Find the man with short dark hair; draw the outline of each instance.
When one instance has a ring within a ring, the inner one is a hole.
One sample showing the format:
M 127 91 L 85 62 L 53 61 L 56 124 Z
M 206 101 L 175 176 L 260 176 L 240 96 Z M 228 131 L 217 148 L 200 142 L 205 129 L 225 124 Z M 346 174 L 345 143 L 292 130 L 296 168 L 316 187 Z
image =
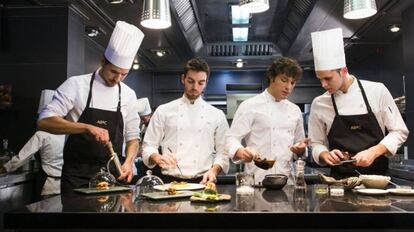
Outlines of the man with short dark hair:
M 166 182 L 174 180 L 180 180 L 205 183 L 215 181 L 218 174 L 222 171 L 227 172 L 229 165 L 228 157 L 224 153 L 224 137 L 228 127 L 227 121 L 223 112 L 207 103 L 202 98 L 202 94 L 207 85 L 210 69 L 207 63 L 199 57 L 188 61 L 185 66 L 184 71 L 181 77 L 181 81 L 184 86 L 184 93 L 182 97 L 158 107 L 151 119 L 146 132 L 143 145 L 143 158 L 144 162 L 148 167 L 152 168 L 157 165 L 162 168 L 162 179 Z M 161 154 L 158 153 L 158 147 L 161 147 Z
M 266 174 L 274 173 L 288 175 L 290 184 L 292 183 L 291 168 L 293 157 L 293 153 L 301 155 L 305 151 L 308 140 L 305 138 L 303 120 L 300 108 L 286 98 L 292 93 L 297 81 L 302 76 L 302 69 L 295 60 L 288 58 L 281 58 L 271 64 L 267 71 L 266 76 L 268 84 L 268 88 L 260 94 L 241 103 L 235 114 L 231 127 L 226 136 L 226 145 L 229 156 L 235 161 L 246 162 L 246 173 L 254 173 L 255 179 L 255 183 L 260 183 Z M 251 161 L 259 155 L 261 159 L 276 160 L 275 165 L 268 170 L 259 169 Z M 241 142 L 244 138 L 247 147 L 243 147 Z
M 111 141 L 115 152 L 119 155 L 119 159 L 123 162 L 122 151 L 122 146 L 125 140 L 126 146 L 125 152 L 126 156 L 117 179 L 130 181 L 132 177 L 132 165 L 138 150 L 139 126 L 139 119 L 137 110 L 135 106 L 136 100 L 135 92 L 121 81 L 126 78 L 144 35 L 137 27 L 122 21 L 118 21 L 112 34 L 104 55 L 101 67 L 93 73 L 69 78 L 58 88 L 51 103 L 44 108 L 39 116 L 38 127 L 42 130 L 57 134 L 69 134 L 63 152 L 64 163 L 62 172 L 61 187 L 61 193 L 71 193 L 74 188 L 88 187 L 90 178 L 100 171 L 101 167 L 105 167 L 110 157 L 107 145 Z
M 355 176 L 359 173 L 385 175 L 388 170 L 388 159 L 385 155 L 394 155 L 399 147 L 406 139 L 409 132 L 393 99 L 387 88 L 382 83 L 360 80 L 350 74 L 346 65 L 342 31 L 341 27 L 328 30 L 315 32 L 311 34 L 316 75 L 326 92 L 313 100 L 309 121 L 309 136 L 312 140 L 312 152 L 315 160 L 318 164 L 331 166 L 331 176 L 338 179 L 351 176 Z M 340 161 L 352 159 L 355 162 L 340 165 Z

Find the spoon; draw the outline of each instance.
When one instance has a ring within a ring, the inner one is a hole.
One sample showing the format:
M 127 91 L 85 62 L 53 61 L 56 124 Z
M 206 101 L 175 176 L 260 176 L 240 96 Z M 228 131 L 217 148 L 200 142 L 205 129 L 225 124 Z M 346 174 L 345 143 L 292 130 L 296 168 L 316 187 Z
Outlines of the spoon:
M 399 187 L 401 186 L 395 183 L 390 180 L 388 180 L 389 183 L 393 185 L 397 188 L 401 188 Z

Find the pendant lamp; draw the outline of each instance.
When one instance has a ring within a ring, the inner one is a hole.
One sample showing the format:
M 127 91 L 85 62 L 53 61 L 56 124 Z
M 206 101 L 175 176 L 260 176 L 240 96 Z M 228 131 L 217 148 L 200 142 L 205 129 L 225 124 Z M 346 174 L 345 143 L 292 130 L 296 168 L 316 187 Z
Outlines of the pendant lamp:
M 377 13 L 377 9 L 375 0 L 345 0 L 344 3 L 344 18 L 349 19 L 360 19 L 369 17 Z
M 141 18 L 141 25 L 147 28 L 154 29 L 163 29 L 167 28 L 171 26 L 171 20 L 170 11 L 169 0 L 144 0 L 143 5 L 143 10 Z
M 239 1 L 240 5 L 240 8 L 246 8 L 251 13 L 260 13 L 265 11 L 269 9 L 269 0 L 241 0 Z

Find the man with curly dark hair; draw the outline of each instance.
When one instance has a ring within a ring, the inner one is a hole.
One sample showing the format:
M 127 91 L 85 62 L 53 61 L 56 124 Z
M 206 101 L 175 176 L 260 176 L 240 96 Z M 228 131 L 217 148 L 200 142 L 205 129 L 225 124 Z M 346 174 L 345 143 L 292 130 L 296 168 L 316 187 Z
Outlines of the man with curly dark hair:
M 292 59 L 283 57 L 272 63 L 268 69 L 266 75 L 268 86 L 262 93 L 241 103 L 235 114 L 231 127 L 226 136 L 226 148 L 229 156 L 236 162 L 240 161 L 246 163 L 245 171 L 248 173 L 254 173 L 255 179 L 255 184 L 261 182 L 266 174 L 270 174 L 274 173 L 287 175 L 292 184 L 291 169 L 294 154 L 303 154 L 306 148 L 308 141 L 305 137 L 302 114 L 299 107 L 287 99 L 292 92 L 297 82 L 302 76 L 302 69 L 296 61 Z M 275 165 L 271 168 L 267 170 L 260 169 L 251 162 L 255 157 L 256 159 L 260 153 L 260 159 L 276 160 Z M 245 148 L 241 143 L 242 138 L 247 145 Z

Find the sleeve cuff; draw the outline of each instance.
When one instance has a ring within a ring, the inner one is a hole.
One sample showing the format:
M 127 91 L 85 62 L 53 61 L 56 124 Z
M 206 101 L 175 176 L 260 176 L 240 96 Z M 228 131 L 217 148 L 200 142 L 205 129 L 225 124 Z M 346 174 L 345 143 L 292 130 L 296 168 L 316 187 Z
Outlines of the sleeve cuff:
M 326 165 L 325 163 L 320 161 L 319 158 L 320 153 L 325 152 L 323 151 L 328 151 L 329 153 L 329 149 L 325 146 L 323 145 L 319 145 L 320 144 L 316 145 L 313 145 L 312 148 L 312 154 L 313 158 L 317 164 L 322 165 Z
M 158 153 L 158 150 L 151 147 L 144 147 L 143 149 L 143 153 L 142 155 L 143 161 L 146 166 L 151 169 L 155 167 L 157 165 L 155 164 L 150 165 L 149 163 L 149 159 L 152 154 L 157 153 Z
M 398 147 L 394 145 L 395 144 L 391 141 L 390 141 L 386 138 L 385 138 L 379 143 L 385 146 L 389 152 L 390 153 L 388 154 L 395 155 L 398 149 Z

